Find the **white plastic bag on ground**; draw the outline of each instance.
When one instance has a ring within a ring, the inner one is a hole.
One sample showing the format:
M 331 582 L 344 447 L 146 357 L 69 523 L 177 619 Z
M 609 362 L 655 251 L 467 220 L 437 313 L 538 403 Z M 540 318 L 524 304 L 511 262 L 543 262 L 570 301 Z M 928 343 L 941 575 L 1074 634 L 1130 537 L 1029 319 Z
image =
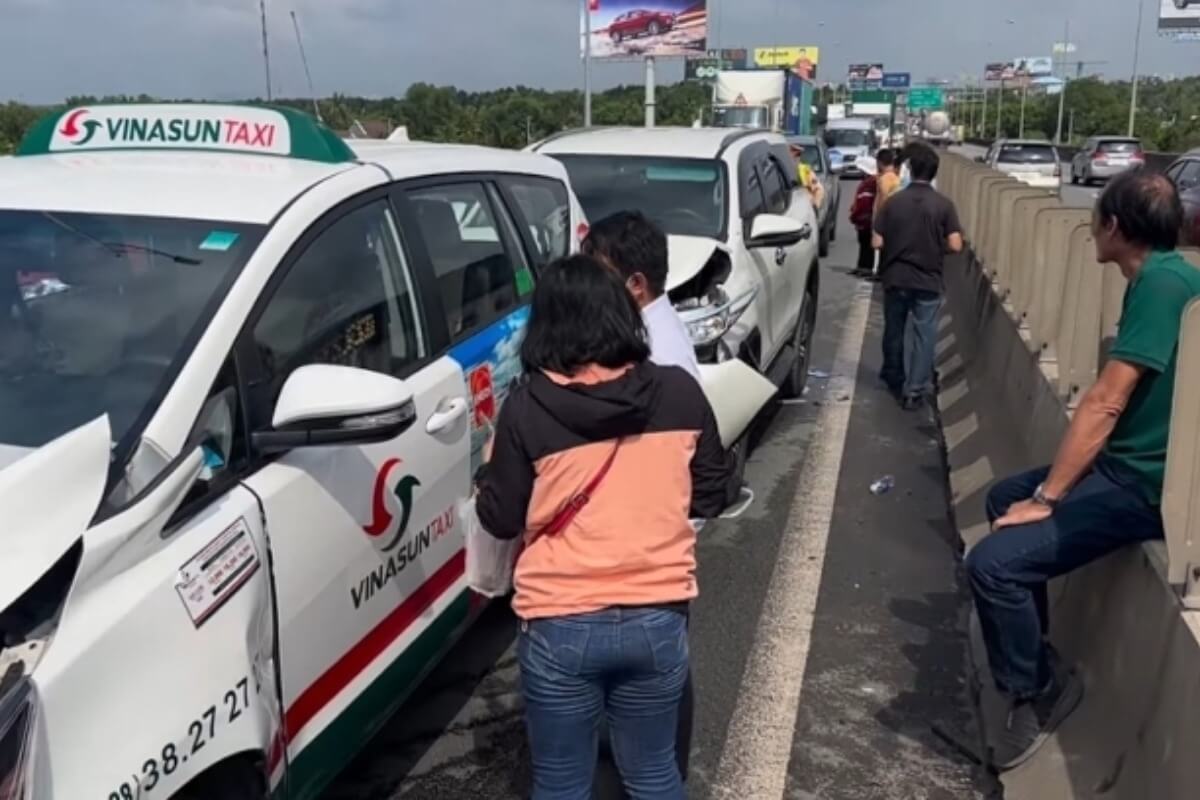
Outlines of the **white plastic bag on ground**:
M 466 546 L 466 574 L 468 585 L 473 591 L 491 598 L 504 596 L 512 590 L 514 565 L 521 545 L 521 539 L 504 540 L 494 537 L 484 529 L 476 513 L 475 500 L 473 496 L 459 505 L 459 518 L 464 527 Z

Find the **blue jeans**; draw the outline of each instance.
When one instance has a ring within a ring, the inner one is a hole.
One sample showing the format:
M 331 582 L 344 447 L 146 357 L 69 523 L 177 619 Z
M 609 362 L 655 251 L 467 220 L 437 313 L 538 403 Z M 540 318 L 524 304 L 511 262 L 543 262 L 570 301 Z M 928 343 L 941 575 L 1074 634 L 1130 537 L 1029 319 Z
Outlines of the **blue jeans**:
M 688 673 L 687 616 L 681 611 L 652 608 L 614 608 L 587 614 L 523 622 L 518 651 L 533 767 L 533 800 L 585 800 L 591 797 L 601 718 L 607 716 L 614 759 L 627 792 L 633 800 L 681 800 L 686 796 L 675 756 L 676 733 L 680 703 Z
M 990 534 L 969 551 L 965 563 L 988 654 L 989 664 L 998 689 L 1014 699 L 1034 698 L 1049 685 L 1052 674 L 1043 637 L 1048 633 L 1046 581 L 1083 566 L 1125 545 L 1164 536 L 1159 508 L 1150 504 L 1129 477 L 1118 474 L 1116 466 L 1102 458 L 1061 502 L 1051 517 L 1041 522 L 1002 529 Z M 1039 468 L 999 482 L 991 490 L 987 499 L 987 517 L 994 522 L 1014 503 L 1030 498 L 1049 473 L 1049 468 Z
M 942 304 L 942 296 L 936 292 L 914 289 L 890 288 L 885 290 L 884 305 L 883 364 L 881 377 L 891 390 L 907 397 L 921 396 L 932 392 L 937 325 L 937 316 Z M 912 322 L 907 351 L 905 347 L 906 333 L 910 316 Z

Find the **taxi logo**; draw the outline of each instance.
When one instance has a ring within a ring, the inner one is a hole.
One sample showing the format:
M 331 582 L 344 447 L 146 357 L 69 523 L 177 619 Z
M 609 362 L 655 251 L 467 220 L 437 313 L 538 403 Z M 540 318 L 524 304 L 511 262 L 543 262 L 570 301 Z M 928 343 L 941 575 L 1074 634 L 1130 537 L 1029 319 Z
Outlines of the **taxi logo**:
M 481 428 L 495 420 L 497 409 L 491 365 L 484 364 L 471 372 L 468 379 L 469 387 L 472 396 L 473 414 L 473 423 L 475 428 Z
M 414 490 L 422 484 L 414 475 L 403 475 L 391 486 L 391 476 L 402 462 L 397 457 L 386 461 L 377 474 L 374 485 L 372 501 L 372 520 L 363 527 L 364 532 L 373 539 L 387 539 L 381 549 L 386 552 L 395 548 L 402 539 L 410 521 L 414 500 Z
M 88 144 L 94 137 L 96 133 L 102 126 L 100 122 L 93 120 L 82 120 L 90 112 L 86 109 L 81 109 L 73 112 L 67 116 L 58 133 L 67 138 L 72 145 L 79 146 Z

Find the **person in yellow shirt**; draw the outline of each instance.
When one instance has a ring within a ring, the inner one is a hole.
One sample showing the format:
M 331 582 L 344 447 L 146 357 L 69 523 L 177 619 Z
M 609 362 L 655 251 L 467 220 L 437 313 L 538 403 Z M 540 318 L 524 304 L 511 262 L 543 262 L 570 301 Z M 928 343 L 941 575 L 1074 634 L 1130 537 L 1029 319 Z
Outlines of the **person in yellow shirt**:
M 901 179 L 898 172 L 896 154 L 895 150 L 888 148 L 883 148 L 876 154 L 877 170 L 877 191 L 874 210 L 874 216 L 878 216 L 890 197 L 902 188 Z
M 808 192 L 815 209 L 819 212 L 824 202 L 824 188 L 822 184 L 817 178 L 811 167 L 804 158 L 804 148 L 800 145 L 792 144 L 790 150 L 796 162 L 799 182 Z

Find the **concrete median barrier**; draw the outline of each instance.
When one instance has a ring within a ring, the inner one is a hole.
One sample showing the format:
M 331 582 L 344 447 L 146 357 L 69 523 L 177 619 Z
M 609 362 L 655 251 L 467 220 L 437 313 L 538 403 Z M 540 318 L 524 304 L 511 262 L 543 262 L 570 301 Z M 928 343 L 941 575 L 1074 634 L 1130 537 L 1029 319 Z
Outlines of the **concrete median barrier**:
M 1163 511 L 1168 541 L 1125 549 L 1052 584 L 1050 636 L 1063 656 L 1079 666 L 1087 688 L 1083 704 L 1033 760 L 1002 776 L 1009 800 L 1112 798 L 1123 800 L 1195 800 L 1200 791 L 1200 653 L 1200 599 L 1200 305 L 1195 304 L 1185 321 L 1175 402 Z M 998 181 L 957 164 L 947 190 L 956 201 L 980 198 L 975 224 L 967 223 L 976 251 L 954 260 L 947 267 L 947 300 L 939 350 L 940 399 L 955 515 L 968 548 L 989 533 L 983 506 L 989 484 L 1002 477 L 1052 460 L 1079 396 L 1094 382 L 1115 332 L 1127 283 L 1115 266 L 1096 263 L 1087 210 L 1065 210 L 1024 198 Z M 986 724 L 1003 724 L 982 649 L 975 648 L 975 662 L 985 691 L 982 706 Z

